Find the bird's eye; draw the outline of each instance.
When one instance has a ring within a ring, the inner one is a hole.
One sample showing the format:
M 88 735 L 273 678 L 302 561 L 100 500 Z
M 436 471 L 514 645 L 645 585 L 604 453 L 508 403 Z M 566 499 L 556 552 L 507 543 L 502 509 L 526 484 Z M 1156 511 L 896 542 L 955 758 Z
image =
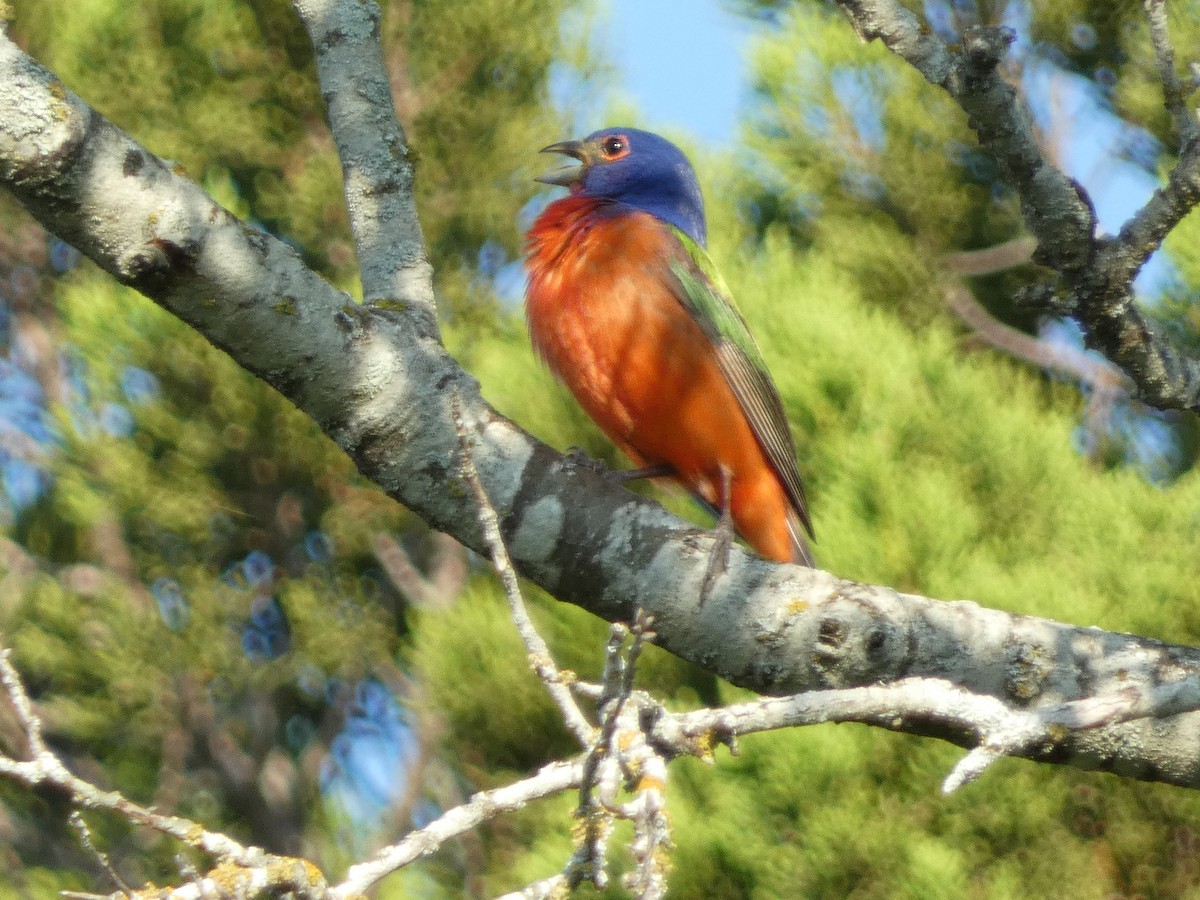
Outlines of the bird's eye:
M 620 158 L 628 153 L 628 139 L 621 135 L 614 135 L 606 138 L 601 145 L 601 151 L 604 157 L 609 160 L 614 160 Z

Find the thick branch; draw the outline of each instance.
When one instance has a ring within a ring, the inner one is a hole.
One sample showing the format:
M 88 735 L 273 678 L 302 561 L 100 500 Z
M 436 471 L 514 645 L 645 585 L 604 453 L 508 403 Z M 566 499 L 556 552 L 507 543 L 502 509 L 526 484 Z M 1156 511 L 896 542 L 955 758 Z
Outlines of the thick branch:
M 395 116 L 390 87 L 378 39 L 380 15 L 378 5 L 350 0 L 294 0 L 293 4 L 307 30 L 314 47 L 320 86 L 343 171 L 343 181 L 351 225 L 357 246 L 364 300 L 394 300 L 426 312 L 431 329 L 437 326 L 432 277 L 413 197 L 413 165 L 405 135 Z
M 513 621 L 526 648 L 530 665 L 558 707 L 566 725 L 585 750 L 595 741 L 596 731 L 577 704 L 568 684 L 569 679 L 573 680 L 573 673 L 564 673 L 555 662 L 549 648 L 533 623 L 521 593 L 518 577 L 504 543 L 500 523 L 495 510 L 481 482 L 472 457 L 471 440 L 462 419 L 461 398 L 455 393 L 453 407 L 455 429 L 458 437 L 461 457 L 460 471 L 468 483 L 479 506 L 479 516 L 485 542 L 491 556 L 494 568 L 508 600 Z
M 98 115 L 10 42 L 0 37 L 0 178 L 32 213 L 110 272 L 176 314 L 307 412 L 370 478 L 433 525 L 478 551 L 484 549 L 474 499 L 453 465 L 458 446 L 449 397 L 461 392 L 464 424 L 474 436 L 473 458 L 519 571 L 558 597 L 614 621 L 632 621 L 639 606 L 653 616 L 659 645 L 739 685 L 776 695 L 914 676 L 944 678 L 972 691 L 1027 706 L 1064 702 L 1136 684 L 1170 683 L 1200 673 L 1200 651 L 979 608 L 971 603 L 944 603 L 842 580 L 820 571 L 771 564 L 735 549 L 728 569 L 701 603 L 701 588 L 712 536 L 549 450 L 484 404 L 473 381 L 445 354 L 423 313 L 354 303 L 302 266 L 292 249 L 235 219 L 192 184 Z M 1200 715 L 1188 714 L 1165 721 L 1128 724 L 1065 737 L 1050 758 L 1142 778 L 1200 787 Z
M 973 28 L 964 33 L 961 48 L 952 48 L 896 0 L 837 0 L 862 37 L 879 40 L 919 71 L 929 82 L 946 90 L 962 107 L 982 146 L 993 155 L 1005 180 L 1019 192 L 1026 225 L 1039 243 L 1034 260 L 1058 272 L 1067 308 L 1082 321 L 1089 344 L 1122 368 L 1135 384 L 1138 398 L 1157 408 L 1200 409 L 1200 361 L 1185 354 L 1156 332 L 1133 302 L 1132 279 L 1165 236 L 1200 199 L 1200 145 L 1188 138 L 1167 183 L 1124 228 L 1118 241 L 1097 237 L 1095 212 L 1085 191 L 1047 160 L 1038 145 L 1029 112 L 996 68 L 1014 34 L 1006 28 Z

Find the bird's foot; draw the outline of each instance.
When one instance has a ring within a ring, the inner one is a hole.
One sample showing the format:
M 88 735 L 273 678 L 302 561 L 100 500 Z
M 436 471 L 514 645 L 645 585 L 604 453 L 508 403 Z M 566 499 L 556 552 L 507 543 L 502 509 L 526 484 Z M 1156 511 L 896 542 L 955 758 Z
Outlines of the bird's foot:
M 569 464 L 590 470 L 614 484 L 625 485 L 632 481 L 649 478 L 670 476 L 674 474 L 674 468 L 666 463 L 628 470 L 613 470 L 603 461 L 590 456 L 581 448 L 572 445 L 564 454 Z
M 648 478 L 668 477 L 676 474 L 674 467 L 667 463 L 662 463 L 628 470 L 609 471 L 609 477 L 621 484 L 626 484 L 632 481 Z
M 589 455 L 581 448 L 577 446 L 571 446 L 564 453 L 568 466 L 587 469 L 606 478 L 612 475 L 612 471 L 605 462 Z
M 723 467 L 722 476 L 721 511 L 714 529 L 714 542 L 702 587 L 700 600 L 702 604 L 709 595 L 717 579 L 728 569 L 729 556 L 734 537 L 734 529 L 729 501 L 732 478 L 731 473 Z
M 701 591 L 701 604 L 710 595 L 717 580 L 728 569 L 730 550 L 733 542 L 734 534 L 731 519 L 723 515 L 719 520 L 713 531 L 714 540 Z

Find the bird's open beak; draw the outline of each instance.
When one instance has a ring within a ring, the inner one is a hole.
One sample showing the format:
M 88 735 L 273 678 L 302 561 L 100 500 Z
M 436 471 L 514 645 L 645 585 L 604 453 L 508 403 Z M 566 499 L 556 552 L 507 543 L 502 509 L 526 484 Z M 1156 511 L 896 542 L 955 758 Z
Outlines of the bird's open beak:
M 580 165 L 570 164 L 553 169 L 535 178 L 536 181 L 547 184 L 569 187 L 581 179 L 587 164 L 583 143 L 577 140 L 571 140 L 552 144 L 539 151 L 545 153 L 553 152 L 572 157 L 579 161 Z

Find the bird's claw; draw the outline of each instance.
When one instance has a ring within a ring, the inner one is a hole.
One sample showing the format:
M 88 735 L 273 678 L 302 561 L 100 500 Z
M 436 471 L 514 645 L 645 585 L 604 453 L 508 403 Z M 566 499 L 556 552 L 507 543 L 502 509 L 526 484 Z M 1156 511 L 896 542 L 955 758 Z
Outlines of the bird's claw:
M 709 595 L 717 579 L 728 567 L 729 555 L 734 536 L 734 530 L 729 500 L 731 494 L 732 480 L 731 472 L 722 466 L 722 482 L 720 514 L 713 532 L 714 542 L 702 587 L 700 600 L 702 604 Z
M 570 465 L 588 469 L 604 478 L 611 483 L 623 486 L 632 481 L 647 478 L 663 477 L 673 475 L 675 471 L 673 467 L 665 463 L 627 470 L 613 470 L 603 461 L 590 456 L 579 446 L 571 446 L 564 454 Z
M 570 446 L 564 454 L 568 466 L 587 469 L 603 477 L 607 478 L 614 474 L 605 462 L 589 455 L 581 448 L 577 446 Z
M 717 580 L 728 568 L 730 552 L 733 541 L 733 533 L 732 524 L 728 518 L 721 517 L 713 531 L 714 540 L 701 590 L 701 604 L 711 593 Z
M 610 471 L 609 476 L 620 484 L 626 484 L 632 481 L 650 478 L 670 477 L 676 474 L 674 467 L 666 463 L 662 463 L 628 470 Z

